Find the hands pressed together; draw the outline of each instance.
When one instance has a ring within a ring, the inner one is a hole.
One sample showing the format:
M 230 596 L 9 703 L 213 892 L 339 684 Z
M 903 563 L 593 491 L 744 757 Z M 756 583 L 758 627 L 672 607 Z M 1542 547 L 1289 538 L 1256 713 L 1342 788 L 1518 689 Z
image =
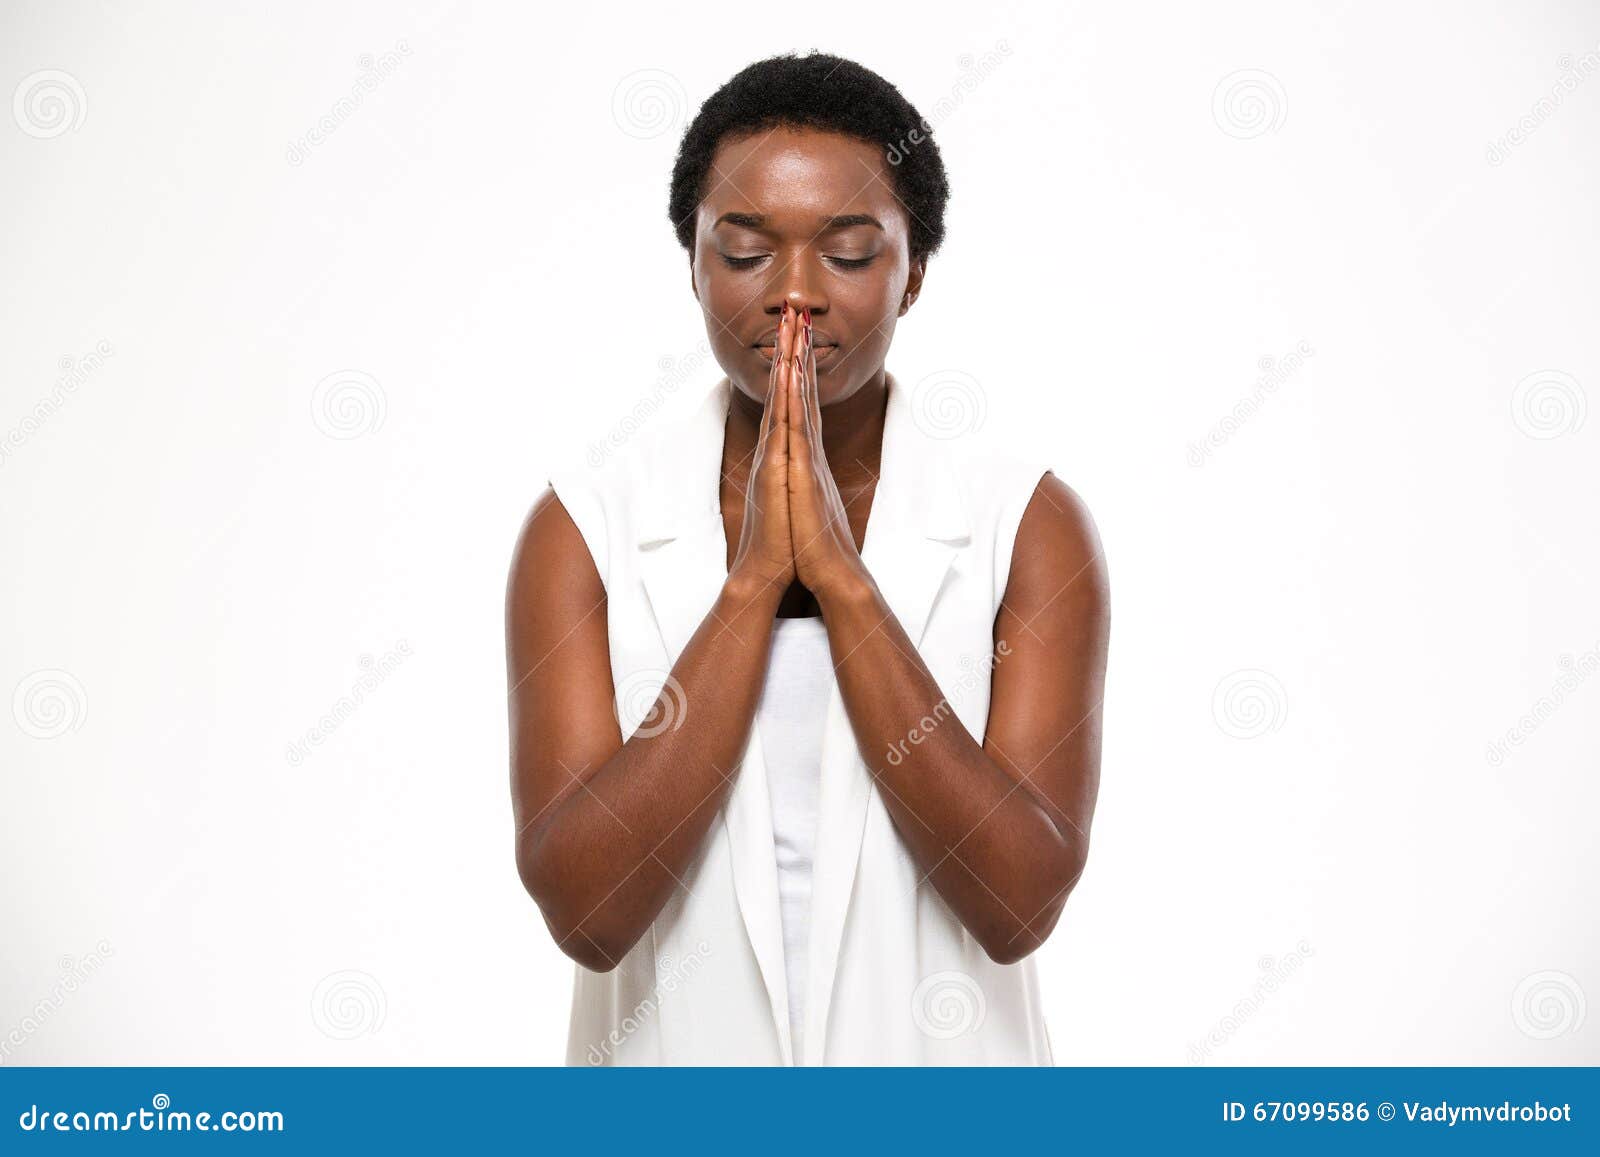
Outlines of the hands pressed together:
M 856 547 L 847 514 L 824 452 L 809 308 L 795 313 L 785 301 L 775 344 L 769 389 L 747 489 L 741 542 L 729 573 L 746 574 L 772 587 L 780 596 L 796 579 L 820 600 L 861 581 L 868 574 Z

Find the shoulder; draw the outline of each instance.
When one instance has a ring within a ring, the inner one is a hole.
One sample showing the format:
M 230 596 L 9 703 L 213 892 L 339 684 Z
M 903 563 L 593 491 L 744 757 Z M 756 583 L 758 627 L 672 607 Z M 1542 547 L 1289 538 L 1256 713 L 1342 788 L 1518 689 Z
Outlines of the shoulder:
M 563 591 L 579 590 L 595 596 L 604 593 L 604 559 L 596 555 L 589 538 L 581 528 L 579 518 L 586 517 L 583 501 L 570 485 L 544 487 L 521 524 L 513 551 L 507 590 L 508 609 L 514 616 L 518 610 L 545 607 L 560 599 Z
M 607 580 L 614 544 L 628 533 L 632 498 L 642 492 L 639 480 L 650 475 L 650 464 L 664 438 L 670 438 L 675 423 L 670 417 L 659 415 L 648 420 L 617 422 L 611 429 L 560 456 L 544 473 L 545 485 L 524 519 L 515 555 L 519 565 L 537 561 L 553 564 L 558 571 L 565 572 L 569 561 L 587 559 L 604 584 Z
M 1032 440 L 1014 429 L 997 433 L 987 430 L 952 441 L 948 446 L 971 512 L 981 515 L 986 511 L 994 540 L 996 590 L 1010 602 L 1021 597 L 1042 606 L 1071 579 L 1076 594 L 1103 601 L 1106 584 L 1104 553 L 1096 523 L 1085 500 L 1059 476 L 1047 454 L 1037 451 Z
M 1103 545 L 1092 514 L 1081 496 L 1053 472 L 1045 472 L 1038 478 L 1019 522 L 1004 602 L 1026 618 L 1051 611 L 1068 618 L 1104 614 L 1109 602 L 1109 581 Z
M 1096 524 L 1087 505 L 1078 493 L 1048 468 L 1038 479 L 1032 490 L 1019 527 L 1016 555 L 1042 556 L 1054 563 L 1085 565 L 1104 555 Z

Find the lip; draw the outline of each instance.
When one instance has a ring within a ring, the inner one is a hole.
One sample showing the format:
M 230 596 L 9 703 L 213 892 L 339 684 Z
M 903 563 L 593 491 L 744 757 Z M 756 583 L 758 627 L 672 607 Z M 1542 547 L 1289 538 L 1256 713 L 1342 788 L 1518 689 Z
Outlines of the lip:
M 818 344 L 813 346 L 813 356 L 819 365 L 825 361 L 830 360 L 838 351 L 838 343 Z M 762 358 L 769 362 L 773 359 L 775 346 L 768 344 L 759 344 L 754 347 Z
M 813 345 L 819 349 L 826 345 L 837 345 L 838 341 L 834 338 L 830 332 L 819 327 L 814 327 L 812 333 Z M 778 334 L 778 328 L 774 327 L 767 330 L 757 338 L 753 344 L 757 346 L 772 346 L 776 342 Z

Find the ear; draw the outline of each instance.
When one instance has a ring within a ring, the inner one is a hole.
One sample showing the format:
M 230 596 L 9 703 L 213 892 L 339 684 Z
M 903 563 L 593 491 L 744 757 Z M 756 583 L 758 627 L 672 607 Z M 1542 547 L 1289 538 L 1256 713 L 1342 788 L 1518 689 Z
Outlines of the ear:
M 697 302 L 699 302 L 698 288 L 695 273 L 693 252 L 689 253 L 689 272 L 691 284 L 691 290 Z
M 915 260 L 911 264 L 906 286 L 898 312 L 897 316 L 905 316 L 909 311 L 920 293 L 926 269 L 926 257 Z

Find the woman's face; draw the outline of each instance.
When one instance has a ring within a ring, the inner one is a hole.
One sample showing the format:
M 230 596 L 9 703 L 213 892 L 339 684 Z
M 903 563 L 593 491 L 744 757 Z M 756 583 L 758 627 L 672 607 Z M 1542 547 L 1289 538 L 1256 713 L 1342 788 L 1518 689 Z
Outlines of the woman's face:
M 924 263 L 909 261 L 909 217 L 893 190 L 890 170 L 881 148 L 832 132 L 781 127 L 725 139 L 717 150 L 698 211 L 691 265 L 693 289 L 703 309 L 713 354 L 736 388 L 763 404 L 768 394 L 772 348 L 783 302 L 812 311 L 820 405 L 849 397 L 882 369 L 897 321 L 920 290 Z

